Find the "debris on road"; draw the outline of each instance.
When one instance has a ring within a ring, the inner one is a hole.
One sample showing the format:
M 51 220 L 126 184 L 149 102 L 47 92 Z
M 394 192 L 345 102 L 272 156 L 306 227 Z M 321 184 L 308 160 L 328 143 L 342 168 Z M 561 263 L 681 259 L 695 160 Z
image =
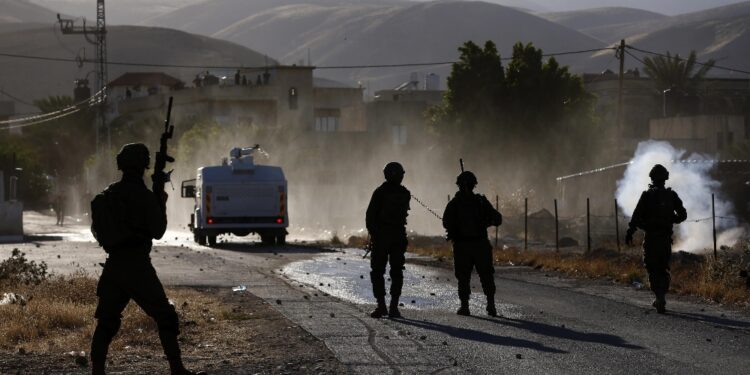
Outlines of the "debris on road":
M 244 285 L 240 285 L 232 288 L 232 291 L 235 292 L 245 292 L 247 289 L 248 288 Z
M 0 305 L 5 305 L 18 304 L 22 306 L 25 306 L 27 302 L 26 298 L 21 295 L 15 293 L 9 292 L 11 293 L 3 293 L 2 298 L 0 298 Z

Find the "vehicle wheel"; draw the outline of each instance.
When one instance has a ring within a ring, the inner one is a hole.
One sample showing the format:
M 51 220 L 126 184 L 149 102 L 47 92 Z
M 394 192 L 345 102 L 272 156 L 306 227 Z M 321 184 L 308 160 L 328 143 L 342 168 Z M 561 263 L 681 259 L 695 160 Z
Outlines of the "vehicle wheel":
M 208 245 L 209 247 L 213 247 L 216 246 L 217 240 L 217 236 L 215 235 L 210 235 L 208 236 L 207 237 Z
M 194 241 L 200 245 L 206 245 L 206 235 L 205 235 L 201 233 L 196 233 L 194 236 Z
M 274 245 L 274 236 L 266 234 L 262 234 L 260 235 L 261 239 L 261 243 L 264 245 L 270 246 Z
M 286 244 L 286 235 L 282 235 L 284 234 L 280 235 L 277 235 L 275 239 L 276 241 L 276 245 L 282 246 Z

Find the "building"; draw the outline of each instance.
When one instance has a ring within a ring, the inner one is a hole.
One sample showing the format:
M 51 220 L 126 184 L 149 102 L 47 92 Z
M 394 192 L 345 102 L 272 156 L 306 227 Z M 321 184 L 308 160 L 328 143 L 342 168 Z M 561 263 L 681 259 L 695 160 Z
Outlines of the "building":
M 744 116 L 738 115 L 699 115 L 697 116 L 683 116 L 659 118 L 650 120 L 650 132 L 649 136 L 651 139 L 667 141 L 677 148 L 708 155 L 716 155 L 729 151 L 734 146 L 750 139 L 750 125 Z
M 583 74 L 584 88 L 597 97 L 595 111 L 605 125 L 604 136 L 611 144 L 612 149 L 618 150 L 608 162 L 615 162 L 629 158 L 639 142 L 652 138 L 652 120 L 677 116 L 693 116 L 712 115 L 741 116 L 747 120 L 750 116 L 750 79 L 718 78 L 706 78 L 696 95 L 666 91 L 660 93 L 656 88 L 653 80 L 644 76 L 637 69 L 627 71 L 623 77 L 623 93 L 622 126 L 618 129 L 617 112 L 619 89 L 619 75 L 609 70 L 599 74 Z
M 335 86 L 330 83 L 318 88 L 312 75 L 313 67 L 305 66 L 276 66 L 261 70 L 241 69 L 237 74 L 251 79 L 241 79 L 238 85 L 235 80 L 219 79 L 216 84 L 196 83 L 195 87 L 186 88 L 178 81 L 164 74 L 143 75 L 129 72 L 112 83 L 125 83 L 118 92 L 113 90 L 116 100 L 116 116 L 128 116 L 133 119 L 163 114 L 169 95 L 174 98 L 174 120 L 208 117 L 222 124 L 245 124 L 265 128 L 327 132 L 350 131 L 365 131 L 362 89 L 339 85 Z M 131 88 L 136 84 L 151 88 L 144 94 L 122 97 L 122 87 Z

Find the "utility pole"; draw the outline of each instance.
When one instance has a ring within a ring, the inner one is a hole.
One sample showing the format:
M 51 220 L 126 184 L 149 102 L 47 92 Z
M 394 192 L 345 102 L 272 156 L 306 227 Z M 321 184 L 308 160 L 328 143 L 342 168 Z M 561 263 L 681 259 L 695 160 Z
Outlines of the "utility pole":
M 618 100 L 616 118 L 617 135 L 618 137 L 622 134 L 623 130 L 623 125 L 622 121 L 623 113 L 623 98 L 624 76 L 625 50 L 625 41 L 626 40 L 622 39 L 618 48 L 616 51 L 616 56 L 619 60 L 619 79 L 618 96 Z
M 84 35 L 85 39 L 96 48 L 96 64 L 95 71 L 97 80 L 96 84 L 97 90 L 100 96 L 100 102 L 98 108 L 98 119 L 95 125 L 96 150 L 98 155 L 100 151 L 100 143 L 102 143 L 100 133 L 100 129 L 105 131 L 106 153 L 109 153 L 111 149 L 111 138 L 110 129 L 106 119 L 106 111 L 107 101 L 106 86 L 108 81 L 107 66 L 106 27 L 105 12 L 105 5 L 104 0 L 97 0 L 96 8 L 97 20 L 95 27 L 87 27 L 85 19 L 82 26 L 75 26 L 73 19 L 62 19 L 58 13 L 57 17 L 62 34 Z

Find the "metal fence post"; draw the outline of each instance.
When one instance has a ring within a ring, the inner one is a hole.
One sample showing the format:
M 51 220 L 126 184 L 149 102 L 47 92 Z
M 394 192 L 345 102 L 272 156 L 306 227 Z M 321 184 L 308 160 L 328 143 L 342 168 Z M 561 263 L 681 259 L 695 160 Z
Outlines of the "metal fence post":
M 525 198 L 525 202 L 524 227 L 524 250 L 528 250 L 528 198 Z
M 615 223 L 616 234 L 616 238 L 617 248 L 618 252 L 621 252 L 620 238 L 619 235 L 619 219 L 618 206 L 617 199 L 615 199 L 614 202 Z
M 496 226 L 495 237 L 495 248 L 498 248 L 499 227 L 499 226 L 500 225 Z M 496 195 L 496 203 L 495 208 L 499 213 L 499 195 Z
M 558 208 L 558 204 L 557 199 L 554 199 L 554 203 L 555 221 L 555 240 L 556 252 L 559 252 L 559 223 Z
M 590 198 L 587 198 L 586 214 L 587 222 L 587 252 L 591 252 L 591 243 L 590 222 Z
M 712 192 L 711 198 L 712 196 L 712 217 L 713 237 L 713 241 L 714 257 L 716 260 L 717 256 L 717 238 L 716 225 L 715 204 L 715 196 Z

